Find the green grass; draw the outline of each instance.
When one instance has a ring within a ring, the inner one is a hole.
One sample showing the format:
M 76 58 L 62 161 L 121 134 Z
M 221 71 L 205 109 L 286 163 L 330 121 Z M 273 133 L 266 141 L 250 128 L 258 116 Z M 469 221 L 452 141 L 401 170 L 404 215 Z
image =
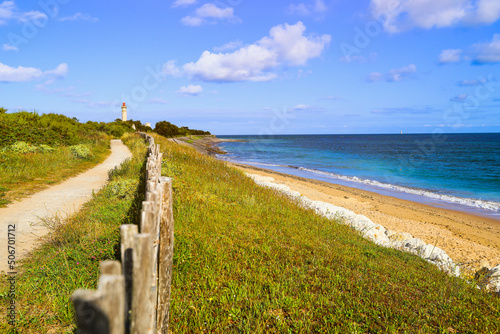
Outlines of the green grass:
M 175 333 L 261 333 L 497 333 L 500 327 L 500 300 L 476 289 L 461 279 L 448 276 L 416 256 L 377 246 L 361 237 L 349 227 L 321 217 L 299 206 L 275 191 L 257 186 L 240 172 L 218 161 L 157 137 L 156 142 L 161 144 L 164 154 L 163 174 L 173 177 L 174 197 L 175 241 L 170 329 Z
M 129 223 L 137 223 L 144 192 L 143 180 L 146 149 L 144 140 L 137 135 L 125 135 L 123 141 L 132 151 L 134 157 L 110 173 L 110 182 L 85 205 L 81 211 L 64 223 L 56 217 L 44 221 L 53 230 L 45 239 L 45 243 L 34 251 L 23 263 L 17 278 L 17 299 L 18 321 L 15 329 L 8 325 L 3 311 L 0 317 L 0 333 L 7 333 L 42 333 L 65 333 L 74 330 L 73 308 L 69 298 L 75 289 L 95 289 L 97 281 L 100 260 L 116 259 L 119 251 L 119 225 Z M 9 301 L 6 296 L 8 287 L 5 277 L 0 277 L 0 308 L 5 311 Z
M 12 201 L 20 199 L 61 181 L 69 177 L 77 174 L 94 166 L 103 161 L 110 153 L 109 142 L 109 138 L 103 134 L 90 143 L 86 145 L 92 154 L 84 159 L 75 155 L 71 147 L 65 146 L 54 147 L 54 151 L 48 152 L 20 153 L 14 152 L 8 150 L 0 151 L 0 207 L 4 206 Z

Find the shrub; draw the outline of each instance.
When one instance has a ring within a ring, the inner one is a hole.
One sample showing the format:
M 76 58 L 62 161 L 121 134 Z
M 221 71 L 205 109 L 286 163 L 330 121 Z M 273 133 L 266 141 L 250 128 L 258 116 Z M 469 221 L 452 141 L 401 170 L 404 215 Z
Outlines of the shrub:
M 18 141 L 13 144 L 2 149 L 0 151 L 5 152 L 9 152 L 21 154 L 33 153 L 37 152 L 42 153 L 47 153 L 55 151 L 55 148 L 53 148 L 48 145 L 42 144 L 38 146 L 34 145 L 32 145 L 23 141 Z
M 31 145 L 23 141 L 19 141 L 9 146 L 10 147 L 6 150 L 16 153 L 22 154 L 33 153 L 37 151 L 38 150 L 36 146 Z
M 96 135 L 102 130 L 96 128 L 95 124 L 83 124 L 74 119 L 62 115 L 54 114 L 46 114 L 40 115 L 35 112 L 20 111 L 15 113 L 0 113 L 0 147 L 8 146 L 13 144 L 17 141 L 24 141 L 36 145 L 44 144 L 52 146 L 57 146 L 61 145 L 66 146 L 74 145 L 82 143 L 91 143 Z
M 111 181 L 106 189 L 106 196 L 111 197 L 116 197 L 121 199 L 125 199 L 132 198 L 137 190 L 139 184 L 139 180 L 135 179 L 118 179 L 120 180 Z
M 46 153 L 55 151 L 55 148 L 53 148 L 47 145 L 43 144 L 39 146 L 38 147 L 38 152 L 42 153 Z
M 83 159 L 87 159 L 91 157 L 92 157 L 92 155 L 91 151 L 88 146 L 87 146 L 83 144 L 78 144 L 80 145 L 76 145 L 70 146 L 70 149 L 76 158 Z

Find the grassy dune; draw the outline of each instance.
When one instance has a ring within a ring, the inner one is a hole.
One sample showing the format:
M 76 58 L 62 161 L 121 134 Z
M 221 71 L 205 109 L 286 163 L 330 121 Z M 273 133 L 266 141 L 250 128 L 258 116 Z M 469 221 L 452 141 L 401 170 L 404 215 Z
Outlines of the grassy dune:
M 174 197 L 175 241 L 171 313 L 171 328 L 174 333 L 196 332 L 219 333 L 225 332 L 328 333 L 497 333 L 500 326 L 500 299 L 476 290 L 473 286 L 460 279 L 448 276 L 416 256 L 377 246 L 361 237 L 348 227 L 318 216 L 292 202 L 280 193 L 257 186 L 240 172 L 216 160 L 179 145 L 157 138 L 165 153 L 163 174 L 173 177 Z

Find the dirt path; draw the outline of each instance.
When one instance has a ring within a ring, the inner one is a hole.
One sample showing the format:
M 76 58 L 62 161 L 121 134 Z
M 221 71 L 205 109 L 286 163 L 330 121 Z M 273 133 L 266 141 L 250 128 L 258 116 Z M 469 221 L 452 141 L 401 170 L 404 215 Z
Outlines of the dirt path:
M 38 239 L 49 231 L 39 223 L 41 218 L 57 215 L 63 218 L 79 210 L 82 204 L 90 199 L 93 191 L 97 191 L 106 184 L 108 177 L 108 171 L 121 163 L 132 155 L 128 148 L 119 140 L 111 140 L 111 154 L 104 162 L 89 170 L 63 182 L 35 194 L 18 202 L 13 203 L 4 208 L 0 208 L 0 271 L 8 272 L 8 234 L 9 226 L 15 225 L 15 256 L 16 262 L 35 246 Z

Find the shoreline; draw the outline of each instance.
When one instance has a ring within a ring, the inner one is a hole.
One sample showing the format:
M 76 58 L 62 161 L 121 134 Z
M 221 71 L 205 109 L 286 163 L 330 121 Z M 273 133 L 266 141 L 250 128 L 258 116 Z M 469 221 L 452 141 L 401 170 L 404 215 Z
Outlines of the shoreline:
M 270 177 L 274 178 L 276 184 L 283 184 L 313 200 L 329 203 L 368 217 L 375 223 L 382 225 L 387 229 L 402 233 L 406 232 L 444 250 L 455 263 L 459 264 L 463 272 L 472 274 L 483 267 L 492 268 L 500 263 L 500 220 L 451 209 L 443 208 L 381 194 L 375 192 L 279 172 L 249 165 L 226 161 L 226 163 L 247 173 Z M 185 138 L 175 138 L 182 140 L 182 145 L 190 146 L 202 153 L 210 155 L 217 154 L 211 148 L 224 140 L 212 136 L 209 138 L 205 137 L 192 143 L 185 142 Z
M 277 165 L 267 165 L 264 163 L 255 163 L 242 161 L 221 159 L 233 163 L 270 171 L 301 178 L 325 182 L 329 184 L 333 184 L 366 191 L 377 194 L 423 204 L 428 206 L 450 210 L 481 217 L 500 222 L 500 211 L 495 210 L 467 203 L 467 199 L 473 202 L 476 200 L 464 197 L 463 198 L 453 195 L 444 195 L 451 198 L 444 197 L 440 195 L 432 196 L 434 193 L 424 189 L 415 188 L 411 188 L 403 186 L 380 183 L 380 185 L 375 183 L 379 181 L 367 180 L 372 182 L 359 182 L 328 176 L 328 173 L 323 174 L 313 170 L 300 168 L 295 166 Z M 485 200 L 486 204 L 491 203 Z
M 198 136 L 182 137 L 168 138 L 169 141 L 174 142 L 180 145 L 189 146 L 195 148 L 199 152 L 203 154 L 214 156 L 217 154 L 225 154 L 227 153 L 216 145 L 222 142 L 229 142 L 242 141 L 235 139 L 222 139 L 218 138 L 214 135 L 207 135 L 205 136 Z

